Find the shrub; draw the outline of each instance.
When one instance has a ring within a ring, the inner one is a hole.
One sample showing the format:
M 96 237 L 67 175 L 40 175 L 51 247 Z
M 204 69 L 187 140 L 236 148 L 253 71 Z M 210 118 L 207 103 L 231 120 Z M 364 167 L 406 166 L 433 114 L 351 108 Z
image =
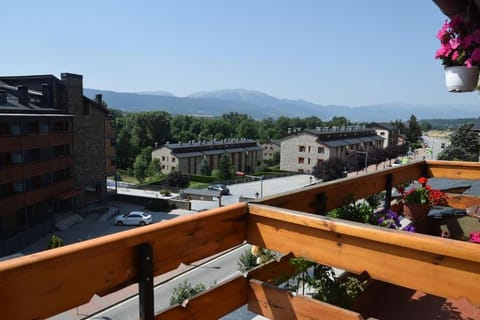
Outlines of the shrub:
M 49 245 L 48 245 L 47 249 L 51 249 L 63 246 L 64 244 L 63 240 L 59 237 L 55 235 L 52 235 L 49 241 Z
M 196 284 L 198 285 L 192 286 L 186 279 L 185 281 L 175 288 L 174 287 L 172 295 L 170 298 L 170 305 L 172 306 L 177 304 L 181 304 L 186 300 L 206 290 L 206 286 L 201 283 Z

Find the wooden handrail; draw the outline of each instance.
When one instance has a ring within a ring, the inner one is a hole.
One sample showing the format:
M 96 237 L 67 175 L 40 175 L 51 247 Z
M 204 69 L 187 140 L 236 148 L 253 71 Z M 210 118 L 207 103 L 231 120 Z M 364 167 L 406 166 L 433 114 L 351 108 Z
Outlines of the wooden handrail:
M 407 287 L 444 297 L 454 298 L 465 297 L 476 305 L 480 305 L 480 246 L 470 243 L 418 234 L 414 234 L 322 217 L 307 213 L 321 213 L 342 205 L 347 193 L 359 198 L 385 190 L 388 178 L 393 186 L 422 176 L 463 179 L 480 179 L 480 163 L 421 161 L 371 174 L 325 183 L 253 202 L 237 204 L 187 216 L 10 260 L 0 262 L 0 316 L 6 319 L 32 319 L 45 318 L 86 303 L 94 294 L 103 295 L 139 281 L 140 272 L 139 255 L 140 246 L 148 245 L 153 255 L 152 274 L 157 275 L 173 270 L 181 263 L 191 263 L 239 245 L 245 241 L 269 249 L 304 257 L 310 260 L 357 273 L 367 271 L 372 278 Z M 477 197 L 449 194 L 447 202 L 457 208 L 480 203 Z M 230 292 L 235 285 L 231 284 L 209 293 L 207 300 L 211 304 L 223 299 L 223 292 Z M 244 301 L 245 291 L 234 298 L 222 312 Z M 238 289 L 247 290 L 248 280 L 236 279 L 235 284 L 243 283 Z M 192 310 L 199 310 L 201 306 L 192 304 Z M 262 278 L 272 272 L 264 269 Z M 278 267 L 289 269 L 286 264 Z
M 480 245 L 471 243 L 389 229 L 334 219 L 257 204 L 249 204 L 249 210 L 247 232 L 247 242 L 283 253 L 292 253 L 297 256 L 319 263 L 358 273 L 367 271 L 372 278 L 436 295 L 455 299 L 464 297 L 476 305 L 480 305 L 480 296 L 477 291 L 480 286 Z
M 103 295 L 127 286 L 138 281 L 139 276 L 138 263 L 138 246 L 149 242 L 153 247 L 153 275 L 159 275 L 174 269 L 181 263 L 191 263 L 231 248 L 244 242 L 245 236 L 245 217 L 247 213 L 246 204 L 236 204 L 228 207 L 224 207 L 110 235 L 6 261 L 0 263 L 0 300 L 3 301 L 0 311 L 1 319 L 33 319 L 49 317 L 88 302 L 94 294 Z

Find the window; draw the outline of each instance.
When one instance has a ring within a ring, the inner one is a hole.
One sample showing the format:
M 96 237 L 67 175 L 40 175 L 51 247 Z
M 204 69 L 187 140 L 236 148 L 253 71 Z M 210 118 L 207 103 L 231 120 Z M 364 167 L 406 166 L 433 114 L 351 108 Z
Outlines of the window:
M 299 146 L 299 152 L 305 152 L 305 146 Z
M 162 156 L 162 161 L 165 161 L 165 156 Z
M 311 152 L 311 146 L 308 146 L 308 152 Z
M 299 157 L 298 159 L 298 163 L 301 164 L 303 164 L 305 159 L 303 157 Z
M 310 158 L 308 158 L 308 164 L 310 164 Z
M 172 157 L 172 162 L 176 162 L 174 161 L 177 159 Z
M 318 147 L 318 153 L 322 153 L 323 154 L 325 152 L 324 147 Z

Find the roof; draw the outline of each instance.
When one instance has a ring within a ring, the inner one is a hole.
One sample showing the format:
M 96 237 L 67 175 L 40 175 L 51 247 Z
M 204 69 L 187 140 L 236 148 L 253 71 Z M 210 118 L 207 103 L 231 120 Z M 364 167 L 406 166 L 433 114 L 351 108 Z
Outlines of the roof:
M 398 129 L 393 125 L 391 123 L 385 122 L 376 122 L 369 125 L 369 126 L 373 128 L 379 127 L 390 131 L 394 131 Z

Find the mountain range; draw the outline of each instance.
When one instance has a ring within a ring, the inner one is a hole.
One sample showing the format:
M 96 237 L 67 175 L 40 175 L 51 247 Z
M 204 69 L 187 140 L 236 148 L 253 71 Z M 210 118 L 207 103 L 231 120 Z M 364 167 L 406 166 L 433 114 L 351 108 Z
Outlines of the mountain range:
M 87 97 L 94 98 L 96 94 L 102 94 L 104 100 L 110 108 L 126 112 L 165 111 L 172 114 L 186 114 L 198 116 L 219 116 L 226 113 L 235 112 L 247 114 L 256 119 L 261 119 L 269 117 L 274 118 L 282 116 L 303 118 L 309 116 L 317 116 L 326 122 L 335 116 L 343 116 L 354 122 L 385 122 L 397 120 L 407 120 L 413 113 L 418 120 L 425 119 L 447 119 L 466 118 L 477 118 L 480 114 L 478 106 L 466 105 L 419 105 L 399 103 L 392 103 L 377 105 L 371 105 L 355 107 L 336 105 L 321 105 L 302 100 L 280 99 L 258 91 L 239 89 L 221 90 L 195 93 L 185 97 L 178 97 L 166 91 L 119 92 L 97 89 L 85 88 L 84 93 Z

